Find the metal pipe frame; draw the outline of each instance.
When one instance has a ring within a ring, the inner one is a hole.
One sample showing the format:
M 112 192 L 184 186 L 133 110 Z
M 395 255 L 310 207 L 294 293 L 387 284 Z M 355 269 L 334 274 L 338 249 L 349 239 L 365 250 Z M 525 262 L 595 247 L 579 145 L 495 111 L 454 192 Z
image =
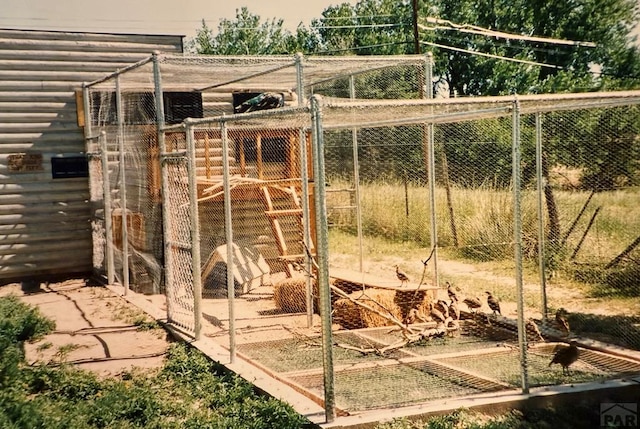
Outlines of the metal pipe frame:
M 195 340 L 201 339 L 202 323 L 202 295 L 201 262 L 200 235 L 196 175 L 196 151 L 194 133 L 194 127 L 189 125 L 189 120 L 185 120 L 186 128 L 187 157 L 188 167 L 189 205 L 190 213 L 191 249 L 191 262 L 192 268 L 194 303 L 194 336 Z
M 433 286 L 438 287 L 439 283 L 438 256 L 437 214 L 436 213 L 436 189 L 435 166 L 435 149 L 434 124 L 431 120 L 426 126 L 428 151 L 428 164 L 427 169 L 428 173 L 429 193 L 431 214 L 430 217 L 430 226 L 431 246 L 433 258 Z M 433 57 L 431 53 L 427 53 L 425 61 L 425 96 L 429 99 L 433 98 L 432 82 L 433 76 Z
M 358 132 L 357 128 L 352 128 L 352 141 L 353 157 L 354 179 L 356 206 L 356 215 L 357 229 L 359 253 L 359 271 L 364 272 L 363 253 L 363 240 L 362 217 L 361 206 L 360 189 L 359 185 L 360 181 L 359 169 Z M 352 100 L 356 98 L 355 79 L 354 75 L 349 76 L 349 83 L 350 97 Z
M 124 73 L 128 72 L 145 65 L 151 61 L 155 61 L 154 59 L 159 53 L 154 53 L 153 55 L 146 58 L 130 65 L 122 68 L 112 73 L 111 73 L 104 77 L 90 82 L 84 85 L 87 87 L 91 87 L 117 77 Z
M 301 181 L 302 201 L 302 214 L 303 238 L 305 247 L 310 253 L 312 240 L 311 235 L 309 198 L 309 181 L 306 132 L 304 128 L 300 128 L 298 136 L 299 140 L 299 164 Z M 312 273 L 313 267 L 311 257 L 312 255 L 305 252 L 305 259 L 306 285 L 305 289 L 306 297 L 307 327 L 311 328 L 313 324 L 314 305 L 313 300 L 313 284 Z M 297 53 L 295 57 L 296 71 L 296 82 L 298 97 L 298 107 L 304 107 L 305 100 L 303 58 L 302 53 Z
M 120 183 L 120 201 L 122 229 L 122 274 L 124 291 L 124 295 L 127 295 L 130 287 L 129 282 L 129 259 L 128 230 L 127 201 L 126 182 L 126 168 L 124 144 L 125 137 L 124 134 L 124 124 L 122 104 L 122 97 L 120 85 L 120 75 L 116 75 L 116 88 L 115 92 L 116 98 L 117 126 L 117 134 L 119 153 Z
M 544 220 L 543 199 L 544 187 L 542 165 L 542 116 L 540 112 L 535 113 L 536 163 L 537 191 L 538 236 L 538 253 L 539 273 L 541 300 L 540 309 L 543 319 L 547 318 L 548 306 L 546 288 L 546 274 L 545 251 L 545 233 Z
M 105 229 L 106 262 L 107 268 L 107 281 L 109 285 L 113 284 L 115 280 L 115 268 L 114 259 L 113 236 L 111 194 L 108 166 L 108 153 L 106 131 L 101 131 L 99 139 L 102 171 L 104 216 Z
M 228 302 L 229 320 L 229 343 L 230 363 L 234 363 L 236 358 L 235 305 L 235 281 L 233 269 L 234 265 L 233 239 L 232 210 L 229 159 L 229 142 L 226 122 L 220 122 L 221 129 L 223 168 L 223 184 L 224 202 L 225 224 L 226 248 L 226 271 Z
M 514 216 L 514 247 L 515 275 L 517 295 L 517 321 L 521 371 L 521 385 L 523 394 L 529 393 L 528 360 L 526 328 L 524 310 L 523 266 L 522 263 L 522 221 L 521 198 L 521 139 L 519 102 L 516 96 L 513 102 L 512 145 L 512 169 Z
M 158 54 L 154 53 L 152 57 L 153 61 L 153 67 L 154 89 L 156 113 L 157 139 L 160 155 L 161 177 L 162 214 L 163 228 L 163 237 L 165 281 L 167 315 L 167 319 L 170 323 L 174 307 L 171 295 L 173 284 L 173 263 L 171 255 L 171 224 L 167 200 L 169 197 L 169 186 L 168 173 L 165 165 L 166 147 L 166 142 L 164 128 L 164 111 L 162 81 Z
M 316 241 L 317 251 L 317 280 L 320 298 L 320 305 L 323 361 L 325 418 L 327 423 L 333 422 L 336 416 L 335 399 L 332 327 L 331 302 L 331 295 L 329 279 L 328 246 L 328 227 L 326 203 L 324 153 L 324 148 L 322 124 L 321 97 L 315 95 L 310 98 L 312 115 L 314 181 L 316 185 L 315 194 Z

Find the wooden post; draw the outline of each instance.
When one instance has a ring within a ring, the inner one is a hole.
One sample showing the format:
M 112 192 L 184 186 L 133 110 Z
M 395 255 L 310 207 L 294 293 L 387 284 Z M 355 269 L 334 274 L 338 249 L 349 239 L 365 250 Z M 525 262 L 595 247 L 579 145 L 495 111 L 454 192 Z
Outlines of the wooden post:
M 586 237 L 594 222 L 596 217 L 600 211 L 601 207 L 598 207 L 595 211 L 591 219 L 580 240 L 570 259 L 574 260 L 581 247 Z
M 257 175 L 259 179 L 264 179 L 263 161 L 262 156 L 261 134 L 257 132 L 256 141 L 256 153 L 257 171 Z
M 625 257 L 630 253 L 639 245 L 640 245 L 640 236 L 639 236 L 621 253 L 605 266 L 605 269 L 609 269 L 614 267 L 620 263 L 624 257 Z
M 459 245 L 455 220 L 455 218 L 451 195 L 451 191 L 449 182 L 448 177 L 448 166 L 447 161 L 446 152 L 443 147 L 442 152 L 442 168 L 443 180 L 446 192 L 446 196 L 448 209 L 450 217 L 450 225 L 454 246 L 457 248 Z
M 206 174 L 205 174 L 207 179 L 211 178 L 210 152 L 209 131 L 205 131 L 204 134 L 204 141 L 205 145 L 204 149 L 205 163 L 205 168 Z M 196 167 L 197 169 L 197 164 Z
M 567 244 L 566 243 L 566 242 L 568 238 L 575 228 L 578 222 L 581 218 L 586 210 L 588 205 L 590 202 L 596 191 L 594 190 L 593 190 L 584 204 L 578 215 L 576 217 L 573 222 L 564 235 L 561 241 L 561 245 Z

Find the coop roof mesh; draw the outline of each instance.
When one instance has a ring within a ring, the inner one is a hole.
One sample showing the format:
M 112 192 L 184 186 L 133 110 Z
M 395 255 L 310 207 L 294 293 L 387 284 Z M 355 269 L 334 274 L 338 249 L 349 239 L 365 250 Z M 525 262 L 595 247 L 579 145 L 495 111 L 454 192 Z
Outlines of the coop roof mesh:
M 205 93 L 219 92 L 224 93 L 262 91 L 282 91 L 295 92 L 300 79 L 307 95 L 315 93 L 321 96 L 323 128 L 390 126 L 410 124 L 455 122 L 509 116 L 515 107 L 523 114 L 552 111 L 612 107 L 640 103 L 640 91 L 629 91 L 571 94 L 514 95 L 510 96 L 424 99 L 420 96 L 426 58 L 420 55 L 394 56 L 349 56 L 327 57 L 263 56 L 217 56 L 159 55 L 162 91 L 197 91 Z M 155 84 L 152 56 L 90 84 L 92 91 L 115 90 L 117 76 L 121 90 L 127 92 L 153 92 Z M 395 75 L 382 76 L 387 80 L 371 78 L 371 73 L 402 67 L 406 84 L 413 87 L 405 88 L 404 99 L 395 98 L 391 90 L 386 96 L 369 98 L 359 93 L 354 99 L 345 94 L 345 80 L 353 76 L 368 75 L 371 79 L 364 81 L 369 85 L 380 85 L 387 92 Z M 261 126 L 281 127 L 282 116 L 264 112 L 262 120 L 253 115 L 248 121 L 262 121 Z M 327 83 L 341 80 L 341 84 L 329 89 Z M 407 77 L 406 72 L 411 68 L 414 73 Z M 303 104 L 308 105 L 308 99 Z

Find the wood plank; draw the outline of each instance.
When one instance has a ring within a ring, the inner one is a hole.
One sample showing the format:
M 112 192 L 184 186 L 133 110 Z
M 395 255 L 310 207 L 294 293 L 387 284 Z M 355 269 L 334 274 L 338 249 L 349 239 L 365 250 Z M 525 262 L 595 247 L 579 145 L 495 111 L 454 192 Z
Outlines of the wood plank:
M 265 211 L 266 215 L 271 217 L 292 216 L 301 216 L 302 214 L 302 209 L 281 209 L 279 210 L 269 210 Z
M 76 90 L 75 93 L 76 102 L 77 110 L 77 127 L 85 127 L 85 114 L 83 94 L 83 90 Z
M 399 280 L 395 278 L 382 278 L 378 275 L 374 275 L 367 273 L 363 273 L 353 270 L 333 268 L 330 268 L 329 277 L 332 279 L 364 286 L 366 287 L 400 291 L 433 290 L 438 290 L 439 288 L 429 284 L 406 283 L 402 287 Z

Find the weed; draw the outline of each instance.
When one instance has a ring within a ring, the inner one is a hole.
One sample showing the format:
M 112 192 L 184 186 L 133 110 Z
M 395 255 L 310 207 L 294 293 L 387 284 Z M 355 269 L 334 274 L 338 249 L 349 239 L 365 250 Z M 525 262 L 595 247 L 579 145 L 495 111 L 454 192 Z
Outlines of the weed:
M 70 353 L 81 348 L 85 348 L 89 347 L 85 345 L 81 345 L 73 343 L 68 343 L 61 346 L 59 346 L 54 356 L 58 362 L 62 363 L 66 361 Z

